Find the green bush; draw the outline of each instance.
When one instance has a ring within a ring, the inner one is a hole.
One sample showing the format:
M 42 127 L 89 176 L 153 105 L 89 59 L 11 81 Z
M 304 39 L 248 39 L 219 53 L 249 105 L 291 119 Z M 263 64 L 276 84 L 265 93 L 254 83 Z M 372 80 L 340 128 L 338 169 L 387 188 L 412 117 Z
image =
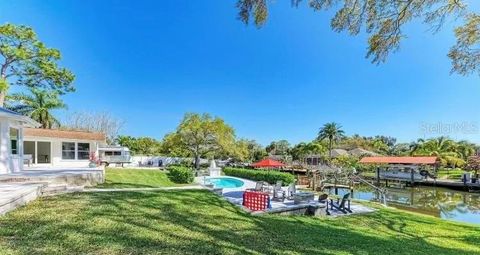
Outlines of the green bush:
M 227 168 L 229 167 L 223 169 L 224 174 L 226 175 L 238 177 L 252 180 L 257 181 L 265 181 L 271 184 L 275 184 L 278 181 L 282 181 L 286 185 L 293 183 L 295 179 L 293 175 L 288 173 L 284 173 L 273 170 L 246 169 L 238 168 Z
M 182 166 L 170 166 L 166 169 L 169 171 L 168 176 L 170 180 L 176 183 L 192 183 L 194 179 L 194 175 L 193 171 L 189 168 Z

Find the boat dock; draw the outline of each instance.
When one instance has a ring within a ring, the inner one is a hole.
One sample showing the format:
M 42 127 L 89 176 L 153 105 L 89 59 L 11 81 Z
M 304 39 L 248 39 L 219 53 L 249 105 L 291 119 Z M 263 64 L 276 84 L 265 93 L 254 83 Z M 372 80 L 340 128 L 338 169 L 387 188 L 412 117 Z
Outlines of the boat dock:
M 451 180 L 442 180 L 428 179 L 421 182 L 419 183 L 421 184 L 431 186 L 436 186 L 449 188 L 456 189 L 467 189 L 470 191 L 480 191 L 480 183 L 475 183 L 467 182 L 467 183 Z

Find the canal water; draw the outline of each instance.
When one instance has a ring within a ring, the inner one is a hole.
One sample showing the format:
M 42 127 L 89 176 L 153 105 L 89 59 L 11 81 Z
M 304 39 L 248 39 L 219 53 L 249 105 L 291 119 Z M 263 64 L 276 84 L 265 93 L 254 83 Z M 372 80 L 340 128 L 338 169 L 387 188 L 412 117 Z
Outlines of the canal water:
M 392 188 L 387 188 L 387 202 L 389 206 L 395 207 L 404 210 L 430 215 L 440 218 L 453 220 L 471 223 L 480 224 L 480 193 L 470 193 L 435 187 L 416 186 L 418 187 L 400 189 Z M 353 194 L 353 199 L 359 199 L 380 202 L 378 193 L 368 186 L 355 186 Z M 350 191 L 345 189 L 338 189 L 339 195 L 343 195 Z M 335 190 L 331 189 L 329 193 L 333 194 Z

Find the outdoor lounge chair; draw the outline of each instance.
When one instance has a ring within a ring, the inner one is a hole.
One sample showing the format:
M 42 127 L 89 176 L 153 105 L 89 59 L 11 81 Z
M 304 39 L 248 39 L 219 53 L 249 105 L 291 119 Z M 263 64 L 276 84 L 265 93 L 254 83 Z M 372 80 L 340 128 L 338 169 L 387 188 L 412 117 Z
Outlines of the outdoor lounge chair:
M 273 187 L 272 194 L 273 192 L 273 196 L 272 200 L 274 201 L 278 201 L 282 202 L 284 201 L 286 197 L 285 192 L 286 191 L 282 190 L 282 181 L 278 181 Z
M 331 201 L 330 205 L 332 210 L 334 208 L 346 214 L 349 212 L 351 213 L 352 212 L 350 209 L 350 201 L 349 196 L 350 198 L 350 193 L 346 193 L 341 200 L 341 202 L 339 198 L 335 203 L 333 199 L 329 200 Z
M 328 209 L 328 194 L 323 194 L 321 195 L 320 195 L 318 199 L 318 203 L 326 205 L 326 214 L 329 215 L 330 215 L 330 213 Z
M 289 185 L 287 192 L 287 199 L 292 200 L 293 200 L 294 196 L 294 195 L 296 192 L 296 187 L 295 183 L 293 183 Z
M 318 201 L 319 203 L 323 203 L 328 202 L 328 194 L 323 194 L 319 196 Z
M 252 191 L 256 191 L 263 192 L 264 190 L 264 182 L 262 181 L 258 181 L 257 183 L 256 181 L 256 185 L 255 188 L 246 189 Z

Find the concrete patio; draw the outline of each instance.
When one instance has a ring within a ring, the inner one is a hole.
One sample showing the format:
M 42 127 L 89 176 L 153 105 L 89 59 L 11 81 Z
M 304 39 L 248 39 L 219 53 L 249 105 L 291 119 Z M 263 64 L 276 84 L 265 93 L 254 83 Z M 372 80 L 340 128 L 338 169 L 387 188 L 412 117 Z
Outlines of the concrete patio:
M 81 191 L 86 187 L 93 186 L 104 181 L 104 173 L 103 169 L 97 168 L 53 168 L 37 167 L 31 168 L 24 171 L 13 173 L 0 175 L 0 216 L 41 196 L 47 196 L 62 193 Z

